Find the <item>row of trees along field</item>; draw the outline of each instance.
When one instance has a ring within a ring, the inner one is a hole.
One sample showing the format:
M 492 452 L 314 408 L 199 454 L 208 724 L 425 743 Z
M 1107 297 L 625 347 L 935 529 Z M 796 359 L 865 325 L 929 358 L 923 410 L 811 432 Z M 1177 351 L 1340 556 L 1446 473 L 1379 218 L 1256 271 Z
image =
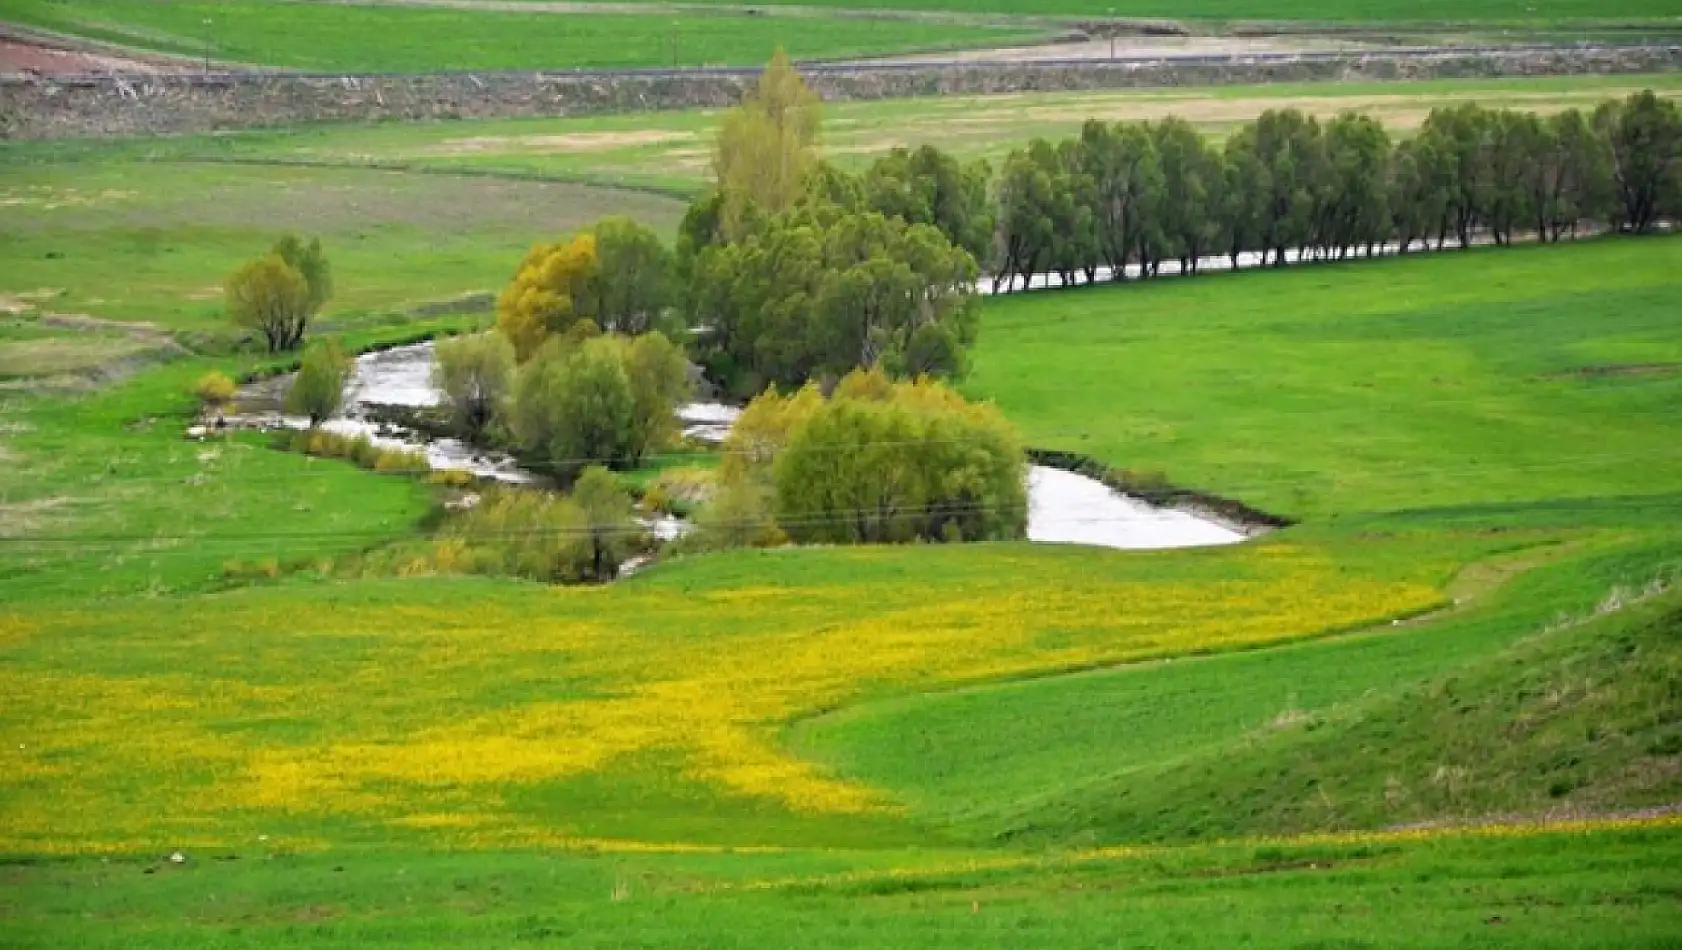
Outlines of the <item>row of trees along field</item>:
M 1664 217 L 1682 217 L 1682 120 L 1674 103 L 1646 92 L 1600 106 L 1591 116 L 1573 109 L 1549 117 L 1466 104 L 1432 111 L 1417 136 L 1397 143 L 1373 117 L 1349 111 L 1324 124 L 1293 109 L 1268 111 L 1216 145 L 1185 122 L 1172 117 L 1156 123 L 1087 123 L 1078 136 L 1055 143 L 1039 139 L 1007 158 L 994 189 L 997 223 L 993 270 L 995 290 L 1042 273 L 1056 273 L 1064 283 L 1095 280 L 1103 270 L 1118 280 L 1156 275 L 1165 261 L 1178 261 L 1180 272 L 1195 273 L 1200 259 L 1224 255 L 1236 268 L 1246 257 L 1278 266 L 1290 258 L 1325 259 L 1433 244 L 1510 243 L 1523 234 L 1554 242 L 1585 229 L 1647 232 Z

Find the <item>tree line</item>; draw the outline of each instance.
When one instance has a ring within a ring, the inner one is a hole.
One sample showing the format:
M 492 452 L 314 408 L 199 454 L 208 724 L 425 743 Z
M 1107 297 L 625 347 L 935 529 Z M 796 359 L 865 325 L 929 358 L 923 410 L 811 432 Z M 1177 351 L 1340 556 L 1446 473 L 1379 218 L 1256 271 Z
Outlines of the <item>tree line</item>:
M 1324 123 L 1295 109 L 1269 110 L 1216 144 L 1176 117 L 1152 123 L 1088 121 L 1078 135 L 1055 143 L 1040 138 L 1007 157 L 993 190 L 997 219 L 992 267 L 994 290 L 1009 290 L 1039 274 L 1056 273 L 1064 284 L 1157 276 L 1165 262 L 1175 262 L 1180 273 L 1195 273 L 1203 259 L 1225 257 L 1234 269 L 1247 259 L 1278 267 L 1293 259 L 1327 259 L 1489 241 L 1504 246 L 1524 235 L 1555 242 L 1591 229 L 1647 233 L 1663 218 L 1682 216 L 1682 119 L 1674 103 L 1644 91 L 1586 114 L 1574 108 L 1551 116 L 1466 104 L 1432 110 L 1417 136 L 1397 143 L 1376 118 L 1350 111 Z

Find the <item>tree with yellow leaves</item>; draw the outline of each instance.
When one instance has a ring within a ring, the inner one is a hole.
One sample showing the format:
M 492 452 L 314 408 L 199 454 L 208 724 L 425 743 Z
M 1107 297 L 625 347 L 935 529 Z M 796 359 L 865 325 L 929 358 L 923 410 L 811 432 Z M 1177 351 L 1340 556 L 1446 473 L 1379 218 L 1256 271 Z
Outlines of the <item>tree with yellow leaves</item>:
M 551 334 L 567 330 L 580 320 L 592 316 L 586 312 L 589 287 L 599 268 L 595 235 L 587 232 L 564 242 L 537 245 L 526 255 L 509 285 L 498 300 L 498 328 L 513 345 L 518 360 L 525 363 Z
M 817 164 L 816 147 L 821 118 L 820 98 L 810 90 L 785 53 L 779 48 L 760 76 L 756 89 L 750 92 L 741 106 L 724 116 L 715 151 L 714 168 L 722 204 L 720 226 L 724 236 L 731 241 L 740 238 L 748 225 L 750 207 L 771 215 L 792 207 L 804 191 L 807 176 Z

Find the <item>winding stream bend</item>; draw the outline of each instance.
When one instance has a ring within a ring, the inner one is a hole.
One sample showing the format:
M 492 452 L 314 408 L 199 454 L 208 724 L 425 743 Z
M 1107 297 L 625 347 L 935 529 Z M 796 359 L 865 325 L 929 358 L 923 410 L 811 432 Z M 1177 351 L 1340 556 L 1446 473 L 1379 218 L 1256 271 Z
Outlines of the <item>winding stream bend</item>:
M 1247 539 L 1244 533 L 1184 510 L 1159 508 L 1114 491 L 1095 479 L 1058 469 L 1031 465 L 1028 478 L 1029 513 L 1027 534 L 1029 541 L 1135 550 L 1163 549 L 1234 544 Z M 480 449 L 454 439 L 426 439 L 423 435 L 376 424 L 372 419 L 378 406 L 428 407 L 440 403 L 440 394 L 430 385 L 434 345 L 429 342 L 371 353 L 358 358 L 346 390 L 343 415 L 324 424 L 328 430 L 352 436 L 365 435 L 382 446 L 424 452 L 434 469 L 468 471 L 478 476 L 515 484 L 536 481 L 539 477 L 520 468 L 512 458 Z M 677 411 L 685 436 L 714 444 L 723 442 L 741 410 L 717 403 L 690 403 Z M 242 394 L 239 402 L 248 409 L 272 409 L 274 392 L 261 384 Z M 653 526 L 656 534 L 669 539 L 682 532 L 683 524 L 674 521 Z M 282 424 L 301 426 L 304 420 L 286 420 Z

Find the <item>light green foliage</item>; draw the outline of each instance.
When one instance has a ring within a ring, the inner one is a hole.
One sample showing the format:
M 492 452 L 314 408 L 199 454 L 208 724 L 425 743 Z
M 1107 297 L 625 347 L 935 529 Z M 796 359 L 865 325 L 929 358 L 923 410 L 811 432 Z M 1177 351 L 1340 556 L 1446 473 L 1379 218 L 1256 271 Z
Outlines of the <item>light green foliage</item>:
M 512 389 L 515 367 L 515 349 L 499 331 L 447 338 L 436 342 L 432 384 L 442 395 L 457 431 L 468 440 L 480 437 L 491 424 L 502 416 Z
M 613 580 L 623 562 L 640 546 L 645 533 L 633 520 L 631 500 L 617 477 L 600 465 L 586 467 L 572 488 L 571 499 L 580 511 L 584 528 L 584 545 L 578 561 L 578 571 L 585 579 L 597 581 Z
M 275 244 L 272 252 L 280 257 L 305 280 L 307 291 L 304 307 L 312 315 L 317 314 L 333 294 L 333 282 L 330 262 L 326 258 L 319 238 L 312 238 L 307 245 L 296 235 L 288 234 Z
M 788 536 L 776 524 L 769 487 L 763 483 L 746 479 L 719 480 L 695 519 L 691 532 L 679 541 L 679 552 L 719 551 L 734 548 L 773 547 L 786 543 Z
M 347 436 L 315 428 L 307 430 L 284 432 L 277 439 L 277 447 L 321 458 L 341 459 L 375 472 L 423 475 L 430 473 L 430 464 L 424 452 L 382 447 L 366 435 Z
M 218 411 L 230 404 L 236 392 L 236 384 L 225 374 L 215 370 L 200 377 L 194 384 L 192 392 L 209 411 Z
M 342 405 L 345 386 L 351 369 L 351 362 L 334 341 L 328 340 L 311 345 L 305 352 L 298 372 L 286 394 L 284 406 L 287 412 L 308 417 L 310 426 L 314 427 L 334 415 Z
M 794 540 L 809 543 L 891 543 L 915 540 L 948 541 L 1016 539 L 1022 536 L 1026 523 L 1025 471 L 1020 444 L 1012 427 L 992 407 L 969 404 L 938 382 L 891 383 L 879 374 L 856 372 L 841 383 L 833 397 L 790 432 L 774 463 L 776 523 Z
M 247 263 L 229 276 L 224 287 L 227 312 L 236 324 L 263 333 L 269 352 L 292 350 L 302 344 L 309 324 L 332 294 L 330 267 L 317 239 L 305 246 L 296 236 L 288 235 L 278 242 L 269 254 Z
M 681 349 L 656 330 L 623 342 L 621 355 L 632 396 L 632 418 L 633 444 L 630 450 L 630 460 L 634 463 L 650 453 L 666 448 L 677 436 L 674 410 L 690 396 L 689 364 Z
M 228 277 L 224 287 L 227 312 L 236 325 L 261 332 L 269 353 L 294 349 L 302 342 L 310 315 L 308 307 L 310 292 L 307 280 L 278 254 L 271 253 L 245 264 Z
M 732 240 L 743 237 L 757 213 L 776 214 L 791 208 L 804 192 L 808 173 L 815 167 L 817 142 L 821 120 L 821 103 L 780 48 L 763 70 L 757 84 L 740 106 L 726 114 L 721 122 L 714 151 L 713 170 L 721 201 L 719 220 L 721 233 Z
M 569 479 L 590 462 L 624 468 L 634 467 L 646 453 L 663 447 L 672 437 L 674 409 L 689 393 L 688 365 L 680 350 L 657 331 L 633 339 L 599 335 L 593 324 L 583 320 L 570 334 L 551 338 L 519 372 L 510 418 L 513 434 L 525 449 L 544 459 L 555 473 Z
M 648 545 L 647 533 L 632 517 L 631 501 L 616 476 L 599 466 L 588 466 L 577 478 L 569 495 L 559 495 L 530 488 L 512 489 L 493 487 L 485 490 L 471 506 L 448 517 L 438 531 L 437 539 L 413 556 L 412 546 L 396 548 L 387 567 L 401 573 L 464 573 L 523 578 L 550 583 L 595 583 L 612 581 L 627 558 Z
M 439 529 L 437 539 L 417 558 L 398 555 L 391 567 L 402 573 L 459 573 L 522 578 L 549 583 L 575 584 L 611 580 L 626 554 L 640 545 L 642 531 L 628 519 L 629 501 L 624 501 L 625 518 L 616 520 L 619 508 L 613 498 L 599 492 L 600 483 L 587 473 L 580 487 L 590 484 L 590 497 L 557 495 L 530 489 L 488 489 L 470 509 L 450 516 Z

